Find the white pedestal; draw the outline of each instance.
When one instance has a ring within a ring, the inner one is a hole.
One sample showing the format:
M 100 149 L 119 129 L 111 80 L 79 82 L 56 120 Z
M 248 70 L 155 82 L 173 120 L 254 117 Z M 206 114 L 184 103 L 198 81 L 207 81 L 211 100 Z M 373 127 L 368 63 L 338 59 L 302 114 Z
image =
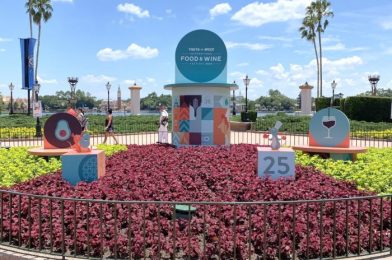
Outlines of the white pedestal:
M 280 178 L 286 178 L 295 179 L 295 154 L 293 149 L 289 148 L 281 148 L 278 150 L 273 150 L 269 147 L 258 147 L 258 176 L 262 178 L 271 178 L 272 180 L 276 180 Z

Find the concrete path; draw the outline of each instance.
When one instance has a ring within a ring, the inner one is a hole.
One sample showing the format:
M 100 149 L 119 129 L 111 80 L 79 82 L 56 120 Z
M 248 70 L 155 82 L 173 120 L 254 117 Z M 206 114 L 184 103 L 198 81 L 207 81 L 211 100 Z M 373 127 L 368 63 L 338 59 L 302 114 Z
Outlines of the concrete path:
M 155 144 L 158 140 L 158 132 L 144 132 L 146 133 L 122 134 L 116 134 L 116 137 L 119 143 L 128 145 L 132 144 L 141 145 Z M 263 137 L 265 133 L 261 132 L 235 132 L 231 131 L 230 144 L 236 144 L 245 143 L 250 144 L 269 145 L 269 140 Z M 374 147 L 381 148 L 392 147 L 392 140 L 384 141 L 386 140 L 368 139 L 351 139 L 351 146 L 364 147 Z M 42 138 L 33 138 L 31 139 L 19 139 L 9 140 L 1 142 L 1 147 L 28 146 L 43 146 Z M 282 145 L 289 146 L 308 145 L 308 137 L 304 135 L 286 135 L 286 140 L 282 140 Z M 103 143 L 104 137 L 103 135 L 95 135 L 90 139 L 93 146 Z M 107 144 L 115 144 L 113 139 L 109 137 Z M 168 134 L 169 141 L 171 142 L 171 133 Z

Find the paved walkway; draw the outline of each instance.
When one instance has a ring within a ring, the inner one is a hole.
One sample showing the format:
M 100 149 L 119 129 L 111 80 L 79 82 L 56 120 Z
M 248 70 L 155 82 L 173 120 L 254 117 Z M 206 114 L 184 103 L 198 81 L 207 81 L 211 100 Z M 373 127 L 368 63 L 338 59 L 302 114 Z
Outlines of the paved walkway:
M 155 144 L 158 140 L 158 132 L 144 132 L 146 133 L 122 134 L 117 134 L 116 137 L 119 143 L 128 145 L 132 144 L 141 145 Z M 243 143 L 252 144 L 269 145 L 269 140 L 263 137 L 264 133 L 262 132 L 235 132 L 231 131 L 230 144 L 238 144 Z M 374 139 L 351 139 L 351 146 L 364 147 L 375 147 L 379 148 L 388 147 L 392 147 L 392 140 L 387 141 Z M 41 138 L 34 138 L 32 139 L 16 139 L 9 141 L 3 141 L 1 144 L 2 147 L 27 146 L 44 146 Z M 286 135 L 286 140 L 282 141 L 282 145 L 291 146 L 308 145 L 308 137 L 304 135 Z M 103 135 L 94 135 L 91 139 L 92 146 L 103 143 L 104 137 Z M 107 144 L 114 144 L 114 139 L 109 138 Z M 168 139 L 171 140 L 171 133 L 169 133 Z

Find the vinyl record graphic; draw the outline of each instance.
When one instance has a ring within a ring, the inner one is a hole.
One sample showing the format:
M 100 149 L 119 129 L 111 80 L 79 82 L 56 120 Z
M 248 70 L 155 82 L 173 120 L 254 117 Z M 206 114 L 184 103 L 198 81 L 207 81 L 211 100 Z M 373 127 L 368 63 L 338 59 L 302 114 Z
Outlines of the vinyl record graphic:
M 44 133 L 46 141 L 56 148 L 69 148 L 74 144 L 73 135 L 80 135 L 82 131 L 81 125 L 77 119 L 73 116 L 67 113 L 58 113 L 49 117 L 45 124 L 44 129 Z

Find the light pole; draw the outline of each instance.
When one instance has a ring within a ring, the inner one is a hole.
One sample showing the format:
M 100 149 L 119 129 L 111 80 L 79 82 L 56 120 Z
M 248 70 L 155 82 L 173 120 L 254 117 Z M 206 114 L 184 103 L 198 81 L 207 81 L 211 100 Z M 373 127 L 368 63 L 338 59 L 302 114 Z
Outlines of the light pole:
M 380 76 L 375 74 L 374 75 L 370 75 L 369 74 L 368 79 L 371 85 L 371 91 L 372 96 L 376 96 L 377 90 L 377 86 L 379 79 L 380 81 Z
M 42 137 L 41 126 L 39 117 L 37 114 L 36 123 L 36 137 Z M 38 98 L 40 89 L 40 85 L 37 80 L 34 86 L 34 90 L 35 98 L 34 96 L 35 103 L 38 103 Z
M 247 92 L 248 86 L 250 82 L 251 79 L 250 79 L 247 74 L 246 76 L 243 80 L 244 84 L 246 88 L 245 90 L 246 94 L 245 99 L 245 110 L 246 116 L 245 121 L 247 122 L 249 121 L 248 114 L 248 107 Z
M 233 108 L 232 115 L 235 116 L 236 114 L 236 110 L 235 105 L 236 107 L 235 102 L 235 88 L 233 88 Z M 234 80 L 233 84 L 235 85 L 236 83 Z
M 109 110 L 110 106 L 109 102 L 110 94 L 110 90 L 111 86 L 110 82 L 107 82 L 106 87 L 108 95 L 107 104 L 107 110 Z
M 331 102 L 330 106 L 332 107 L 334 102 L 334 94 L 337 84 L 334 79 L 332 83 L 331 82 L 332 91 L 332 95 Z
M 12 81 L 9 86 L 10 92 L 10 114 L 13 114 L 13 94 L 14 84 L 13 86 Z
M 68 77 L 68 81 L 70 85 L 71 89 L 71 98 L 69 102 L 74 105 L 76 104 L 76 100 L 75 95 L 76 85 L 78 82 L 78 77 Z

